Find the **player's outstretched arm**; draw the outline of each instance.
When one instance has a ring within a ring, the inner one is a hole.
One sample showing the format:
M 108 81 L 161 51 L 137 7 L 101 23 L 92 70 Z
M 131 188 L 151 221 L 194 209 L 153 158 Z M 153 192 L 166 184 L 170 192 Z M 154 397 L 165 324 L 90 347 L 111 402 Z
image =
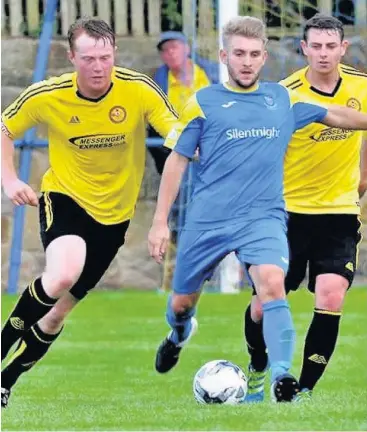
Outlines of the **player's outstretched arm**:
M 24 205 L 26 204 L 34 206 L 38 206 L 38 197 L 31 187 L 19 179 L 16 172 L 14 164 L 14 143 L 10 133 L 3 123 L 2 125 L 1 138 L 1 146 L 2 150 L 1 161 L 1 175 L 3 188 L 6 195 L 15 205 Z
M 367 130 L 367 114 L 362 113 L 354 109 L 337 105 L 329 105 L 326 116 L 319 122 L 328 126 L 356 130 Z
M 174 151 L 172 151 L 165 164 L 160 185 L 156 209 L 152 225 L 148 237 L 148 244 L 150 255 L 154 258 L 157 263 L 161 263 L 165 254 L 170 235 L 168 225 L 168 219 L 172 205 L 178 194 L 179 189 L 182 177 L 187 167 L 189 159 L 186 157 Z

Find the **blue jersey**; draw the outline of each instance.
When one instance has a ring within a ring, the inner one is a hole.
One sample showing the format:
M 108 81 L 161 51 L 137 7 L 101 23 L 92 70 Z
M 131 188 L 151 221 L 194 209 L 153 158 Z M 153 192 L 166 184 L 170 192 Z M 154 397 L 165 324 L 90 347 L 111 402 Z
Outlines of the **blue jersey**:
M 299 96 L 277 83 L 260 83 L 254 91 L 236 91 L 222 84 L 213 85 L 199 91 L 186 104 L 179 122 L 167 137 L 165 145 L 180 154 L 192 158 L 199 149 L 199 160 L 196 172 L 193 195 L 187 213 L 185 229 L 211 229 L 254 219 L 264 215 L 285 216 L 285 208 L 283 193 L 283 161 L 288 144 L 294 131 L 310 123 L 322 120 L 328 111 L 316 103 L 308 103 L 301 101 Z

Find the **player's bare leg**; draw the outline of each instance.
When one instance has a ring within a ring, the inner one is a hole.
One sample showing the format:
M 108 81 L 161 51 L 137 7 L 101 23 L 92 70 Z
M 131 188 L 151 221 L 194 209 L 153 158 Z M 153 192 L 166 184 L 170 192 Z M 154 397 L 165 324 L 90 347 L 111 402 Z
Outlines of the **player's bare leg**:
M 82 238 L 74 235 L 66 235 L 57 238 L 50 243 L 46 250 L 46 266 L 43 274 L 29 285 L 19 299 L 3 328 L 1 337 L 2 341 L 2 361 L 6 357 L 11 347 L 25 332 L 51 309 L 59 298 L 73 286 L 79 278 L 83 269 L 86 257 L 86 244 Z

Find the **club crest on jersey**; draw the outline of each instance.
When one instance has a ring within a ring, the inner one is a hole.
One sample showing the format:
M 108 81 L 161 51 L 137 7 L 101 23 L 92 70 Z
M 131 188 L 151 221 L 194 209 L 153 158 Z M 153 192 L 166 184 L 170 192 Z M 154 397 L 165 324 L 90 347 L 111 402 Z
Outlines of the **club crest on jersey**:
M 361 104 L 358 99 L 351 97 L 353 98 L 349 98 L 346 105 L 347 107 L 355 109 L 358 111 L 362 110 L 361 109 Z
M 109 117 L 112 122 L 117 123 L 121 123 L 126 119 L 127 113 L 126 115 L 126 110 L 121 106 L 115 106 L 111 108 L 109 112 Z
M 265 106 L 269 109 L 276 109 L 277 107 L 277 105 L 273 97 L 269 95 L 265 95 L 264 98 L 265 102 Z

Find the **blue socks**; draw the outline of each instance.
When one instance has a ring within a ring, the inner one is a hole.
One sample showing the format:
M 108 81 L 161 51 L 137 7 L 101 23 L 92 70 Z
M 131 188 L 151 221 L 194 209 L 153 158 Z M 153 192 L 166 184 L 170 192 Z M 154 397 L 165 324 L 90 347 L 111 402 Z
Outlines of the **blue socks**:
M 263 332 L 265 341 L 268 351 L 268 355 L 270 363 L 271 373 L 271 383 L 281 375 L 288 373 L 293 356 L 295 339 L 295 332 L 289 306 L 287 301 L 282 299 L 276 299 L 263 304 Z
M 172 309 L 171 300 L 171 295 L 168 300 L 166 315 L 167 322 L 171 326 L 172 330 L 169 336 L 169 339 L 176 344 L 184 341 L 189 335 L 192 327 L 191 323 L 191 319 L 195 313 L 195 308 L 188 310 L 181 314 L 175 314 Z

